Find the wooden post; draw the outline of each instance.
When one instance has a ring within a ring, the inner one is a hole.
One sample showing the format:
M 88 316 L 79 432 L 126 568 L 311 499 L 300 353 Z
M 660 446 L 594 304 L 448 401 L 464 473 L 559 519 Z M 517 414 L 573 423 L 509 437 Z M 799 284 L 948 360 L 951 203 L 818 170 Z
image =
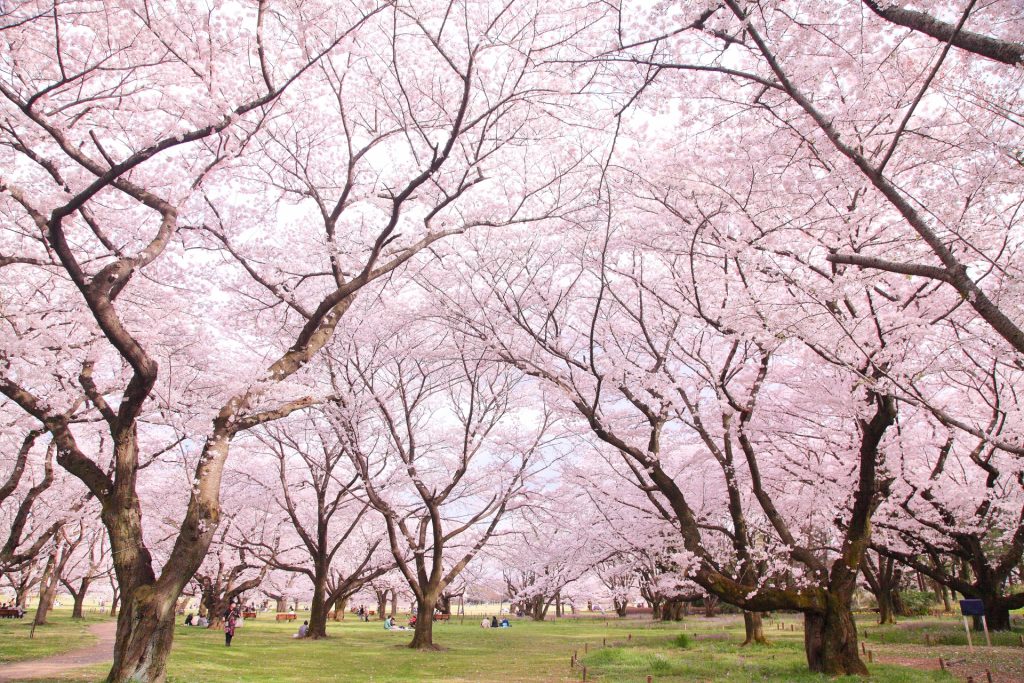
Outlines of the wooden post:
M 866 645 L 864 641 L 861 641 L 861 645 L 862 655 L 866 654 Z
M 868 661 L 869 663 L 873 663 L 873 652 L 874 651 L 870 650 L 867 653 L 868 657 Z
M 968 623 L 967 615 L 963 617 L 963 622 L 968 642 L 969 650 L 973 653 L 973 644 Z
M 630 633 L 628 634 L 627 635 L 627 641 L 631 641 L 632 635 L 631 637 L 631 633 Z
M 603 647 L 607 647 L 607 639 L 605 636 L 603 639 Z
M 931 636 L 930 634 L 925 634 L 926 646 L 931 646 L 932 645 Z
M 944 672 L 946 671 L 946 665 L 945 661 L 943 657 L 939 657 L 940 670 Z
M 988 647 L 992 647 L 988 629 L 987 628 L 987 623 L 985 615 L 981 615 L 981 619 L 985 636 L 986 642 Z
M 583 665 L 582 670 L 582 681 L 586 681 L 587 679 L 587 667 Z
M 646 683 L 652 683 L 652 679 L 653 680 L 651 675 L 648 675 L 646 679 Z
M 985 673 L 986 675 L 987 683 L 993 683 L 992 673 L 988 670 L 986 670 Z
M 587 654 L 589 650 L 589 644 L 587 643 L 586 642 L 584 646 L 585 652 L 585 654 Z

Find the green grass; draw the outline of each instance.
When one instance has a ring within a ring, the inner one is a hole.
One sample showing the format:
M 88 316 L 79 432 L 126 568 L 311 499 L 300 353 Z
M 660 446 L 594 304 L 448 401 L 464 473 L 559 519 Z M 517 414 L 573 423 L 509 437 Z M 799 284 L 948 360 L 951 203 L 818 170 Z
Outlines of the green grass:
M 54 609 L 48 617 L 49 624 L 37 627 L 34 639 L 29 639 L 33 613 L 29 612 L 22 620 L 0 619 L 0 663 L 19 661 L 44 657 L 92 645 L 97 640 L 87 632 L 88 626 L 106 618 L 98 615 L 91 615 L 85 620 L 71 620 L 71 609 Z
M 955 617 L 933 618 L 923 618 L 902 620 L 896 625 L 877 626 L 877 624 L 865 623 L 861 624 L 861 634 L 867 642 L 872 643 L 926 645 L 929 635 L 932 645 L 955 646 L 967 647 L 967 638 L 961 619 Z M 1022 630 L 1018 628 L 1012 631 L 990 632 L 990 636 L 993 646 L 1019 646 Z M 972 631 L 971 636 L 974 646 L 985 645 L 985 636 L 983 632 Z
M 406 648 L 412 632 L 385 632 L 380 622 L 361 623 L 353 620 L 329 624 L 330 638 L 320 641 L 292 640 L 296 623 L 278 623 L 262 618 L 248 621 L 238 630 L 232 648 L 224 648 L 222 632 L 178 627 L 168 669 L 169 683 L 303 683 L 354 682 L 549 683 L 580 681 L 582 664 L 588 668 L 588 679 L 605 683 L 644 683 L 649 674 L 656 683 L 710 682 L 826 683 L 830 681 L 861 681 L 856 678 L 831 679 L 807 672 L 803 653 L 801 620 L 786 615 L 786 631 L 768 623 L 765 630 L 772 644 L 768 647 L 741 647 L 742 621 L 737 618 L 708 620 L 694 616 L 679 624 L 655 624 L 645 620 L 585 619 L 538 623 L 515 621 L 512 629 L 481 629 L 477 618 L 466 617 L 465 623 L 435 624 L 435 642 L 446 650 L 438 652 L 416 652 Z M 939 672 L 877 663 L 869 665 L 874 683 L 952 682 L 954 678 Z M 869 631 L 868 647 L 899 627 L 877 628 L 868 617 L 859 625 Z M 99 665 L 63 681 L 98 681 L 108 668 Z M 580 656 L 577 668 L 569 668 L 573 652 Z M 999 649 L 1013 656 L 1017 650 Z M 791 632 L 788 623 L 798 626 Z

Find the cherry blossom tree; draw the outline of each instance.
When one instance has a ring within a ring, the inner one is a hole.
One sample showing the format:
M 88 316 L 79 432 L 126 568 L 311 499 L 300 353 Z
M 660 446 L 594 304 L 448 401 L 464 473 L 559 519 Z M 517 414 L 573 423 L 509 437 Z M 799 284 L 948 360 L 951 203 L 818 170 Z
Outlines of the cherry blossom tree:
M 384 519 L 391 552 L 417 603 L 417 622 L 410 648 L 433 649 L 432 631 L 433 613 L 440 597 L 497 531 L 504 518 L 521 506 L 530 475 L 539 464 L 551 418 L 545 413 L 532 416 L 536 427 L 516 425 L 516 419 L 524 419 L 527 406 L 519 376 L 460 347 L 457 339 L 431 324 L 421 323 L 372 346 L 356 344 L 344 350 L 348 365 L 338 373 L 339 393 L 333 417 L 345 449 L 361 479 L 367 501 Z
M 375 579 L 391 570 L 394 566 L 378 555 L 381 529 L 373 527 L 369 506 L 359 495 L 359 476 L 353 471 L 350 460 L 326 418 L 314 413 L 253 433 L 275 462 L 276 477 L 265 484 L 267 493 L 274 498 L 298 539 L 299 550 L 292 552 L 275 552 L 269 562 L 277 569 L 300 573 L 309 578 L 313 586 L 310 620 L 307 637 L 315 639 L 326 637 L 327 618 L 330 612 Z

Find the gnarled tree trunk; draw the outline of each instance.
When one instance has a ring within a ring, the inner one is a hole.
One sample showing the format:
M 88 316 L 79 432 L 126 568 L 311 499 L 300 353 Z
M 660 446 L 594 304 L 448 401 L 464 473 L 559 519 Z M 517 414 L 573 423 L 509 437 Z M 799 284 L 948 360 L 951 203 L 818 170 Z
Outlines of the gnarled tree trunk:
M 743 611 L 745 634 L 745 638 L 741 646 L 752 644 L 768 645 L 768 641 L 764 634 L 763 625 L 762 614 L 758 612 Z
M 828 592 L 826 596 L 826 607 L 824 612 L 805 612 L 805 650 L 810 671 L 832 676 L 841 675 L 868 675 L 867 668 L 857 653 L 857 633 L 851 607 L 851 594 L 844 595 Z

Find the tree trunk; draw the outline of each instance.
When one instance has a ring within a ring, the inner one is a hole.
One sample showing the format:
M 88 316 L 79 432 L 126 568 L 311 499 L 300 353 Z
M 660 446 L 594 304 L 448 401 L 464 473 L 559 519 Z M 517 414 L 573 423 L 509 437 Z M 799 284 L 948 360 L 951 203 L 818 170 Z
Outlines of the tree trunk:
M 826 610 L 822 613 L 805 612 L 805 651 L 810 671 L 832 676 L 843 675 L 868 675 L 867 669 L 857 653 L 857 635 L 851 607 L 851 595 L 844 596 L 829 592 L 826 596 Z
M 661 611 L 661 619 L 664 621 L 682 621 L 684 612 L 684 607 L 689 604 L 680 600 L 669 599 L 664 602 Z
M 88 587 L 88 582 L 83 581 L 78 592 L 73 592 L 72 595 L 74 601 L 72 617 L 74 619 L 84 619 L 84 599 L 85 599 Z
M 306 637 L 312 639 L 327 638 L 326 627 L 328 612 L 326 589 L 327 573 L 318 571 L 314 578 L 314 589 L 312 598 L 310 618 Z
M 876 597 L 879 610 L 879 624 L 895 624 L 894 614 L 896 610 L 893 599 L 893 594 L 891 590 L 881 589 Z
M 628 607 L 628 598 L 614 598 L 613 603 L 616 614 L 621 618 L 626 616 L 626 611 Z
M 417 619 L 413 639 L 408 647 L 414 649 L 439 649 L 433 643 L 432 638 L 433 612 L 436 599 L 428 595 L 423 600 L 419 600 L 417 607 Z
M 161 598 L 149 584 L 122 592 L 124 597 L 117 624 L 117 633 L 114 651 L 114 662 L 107 679 L 108 683 L 135 683 L 141 681 L 148 683 L 162 683 L 165 679 L 165 665 L 173 640 L 175 617 L 173 608 L 176 596 Z
M 40 583 L 39 600 L 33 621 L 33 635 L 34 633 L 34 627 L 47 624 L 46 616 L 52 605 L 56 592 L 58 581 L 59 572 L 57 568 L 57 556 L 58 550 L 56 549 L 51 552 L 44 571 L 42 580 Z
M 397 613 L 397 603 L 398 599 L 397 594 L 397 590 L 392 589 L 390 615 L 393 619 Z
M 743 614 L 745 630 L 745 639 L 741 645 L 744 646 L 751 644 L 767 645 L 768 641 L 764 634 L 763 627 L 762 614 L 758 612 L 750 612 L 744 611 Z
M 650 603 L 652 610 L 652 619 L 656 621 L 661 618 L 662 604 L 662 600 L 656 600 L 652 599 Z
M 1009 609 L 995 599 L 984 599 L 985 611 L 985 620 L 989 631 L 1006 631 L 1011 630 L 1011 621 Z M 973 627 L 975 631 L 983 631 L 983 626 L 980 618 L 974 616 L 973 621 Z
M 377 617 L 382 620 L 385 618 L 385 614 L 387 607 L 387 603 L 388 591 L 386 590 L 381 591 L 377 589 L 376 593 L 377 603 Z

